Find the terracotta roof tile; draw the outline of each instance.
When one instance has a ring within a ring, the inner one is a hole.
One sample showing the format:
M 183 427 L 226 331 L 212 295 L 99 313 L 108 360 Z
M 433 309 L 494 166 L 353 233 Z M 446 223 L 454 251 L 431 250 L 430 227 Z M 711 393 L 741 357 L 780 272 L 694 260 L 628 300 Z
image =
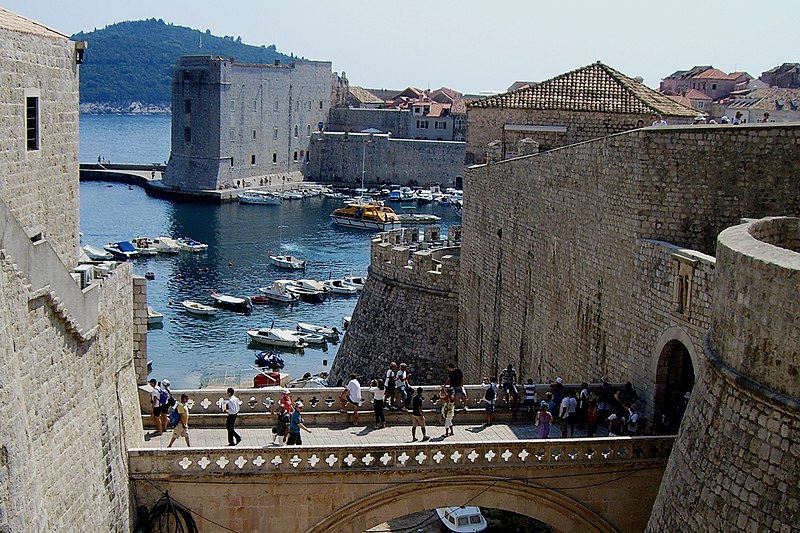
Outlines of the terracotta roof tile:
M 697 111 L 680 104 L 604 64 L 597 62 L 561 75 L 533 86 L 485 98 L 468 104 L 468 108 L 498 108 L 552 110 L 639 114 L 649 114 L 658 113 L 663 115 L 694 117 Z
M 713 99 L 701 91 L 696 89 L 688 89 L 684 94 L 684 96 L 690 99 L 694 99 L 696 100 L 700 99 L 707 100 L 711 101 Z
M 68 39 L 68 36 L 47 27 L 39 23 L 26 18 L 0 7 L 0 29 L 3 29 L 19 33 L 29 34 L 64 39 Z
M 358 101 L 365 104 L 382 104 L 385 102 L 376 96 L 372 93 L 365 89 L 359 86 L 350 86 L 349 89 L 351 95 Z

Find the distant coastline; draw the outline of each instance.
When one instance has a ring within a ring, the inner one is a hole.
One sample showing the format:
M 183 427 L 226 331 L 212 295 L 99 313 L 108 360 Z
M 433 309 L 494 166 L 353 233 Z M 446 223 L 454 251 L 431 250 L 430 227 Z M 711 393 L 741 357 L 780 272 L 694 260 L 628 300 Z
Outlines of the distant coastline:
M 102 115 L 106 114 L 127 115 L 171 115 L 171 109 L 169 105 L 154 104 L 144 103 L 135 101 L 127 104 L 122 104 L 103 102 L 93 102 L 81 103 L 79 107 L 80 113 L 87 114 Z

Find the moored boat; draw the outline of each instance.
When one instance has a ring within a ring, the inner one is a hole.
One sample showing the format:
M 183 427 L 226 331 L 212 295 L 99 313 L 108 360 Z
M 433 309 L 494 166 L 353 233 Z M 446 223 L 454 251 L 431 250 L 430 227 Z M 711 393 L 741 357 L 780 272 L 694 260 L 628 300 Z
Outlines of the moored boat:
M 263 328 L 256 330 L 248 330 L 247 335 L 251 341 L 263 344 L 293 348 L 304 348 L 308 344 L 296 336 L 294 331 L 276 328 Z
M 175 241 L 180 250 L 194 252 L 194 253 L 206 251 L 208 249 L 208 245 L 194 240 L 189 238 L 179 238 L 175 240 Z
M 200 315 L 215 315 L 219 309 L 215 307 L 206 305 L 201 303 L 189 300 L 184 300 L 181 305 L 189 312 L 193 314 Z
M 320 335 L 326 338 L 333 338 L 338 336 L 340 332 L 336 328 L 332 328 L 325 326 L 321 326 L 313 324 L 301 322 L 298 322 L 296 326 L 297 331 L 305 333 L 308 333 Z
M 281 196 L 273 192 L 254 190 L 246 190 L 241 192 L 237 195 L 239 203 L 246 204 L 269 205 L 280 205 L 281 201 Z
M 287 289 L 288 280 L 275 280 L 270 287 L 262 287 L 258 289 L 259 293 L 264 297 L 276 302 L 289 303 L 296 302 L 300 298 L 298 294 L 291 292 Z
M 462 506 L 460 507 L 453 507 L 437 508 L 436 513 L 446 531 L 457 533 L 477 533 L 486 530 L 488 526 L 487 521 L 482 515 L 479 507 L 473 506 Z
M 218 306 L 235 311 L 245 312 L 252 309 L 252 302 L 248 297 L 242 298 L 224 294 L 218 293 L 212 290 L 210 294 Z
M 126 260 L 132 259 L 138 257 L 139 255 L 132 243 L 128 241 L 122 241 L 114 243 L 110 243 L 103 247 L 116 258 Z
M 305 279 L 298 280 L 279 280 L 282 281 L 286 281 L 286 290 L 293 293 L 297 294 L 301 300 L 311 303 L 322 303 L 328 291 L 325 286 L 315 280 Z
M 330 216 L 336 224 L 347 227 L 384 231 L 400 228 L 401 224 L 396 214 L 392 208 L 371 203 L 356 203 L 334 210 Z
M 82 246 L 83 251 L 91 260 L 96 261 L 106 261 L 111 260 L 115 257 L 111 253 L 95 246 L 87 244 Z
M 312 333 L 298 332 L 294 334 L 300 339 L 309 345 L 322 345 L 326 344 L 328 339 L 322 335 Z
M 402 213 L 402 212 L 397 215 L 401 223 L 406 224 L 432 224 L 440 221 L 442 218 L 432 214 L 422 213 Z
M 306 260 L 290 255 L 270 255 L 269 257 L 272 264 L 280 268 L 299 270 L 305 269 L 306 265 Z
M 147 308 L 147 325 L 154 324 L 159 324 L 163 322 L 164 315 L 153 308 L 153 307 L 149 306 Z
M 158 253 L 156 249 L 153 245 L 152 239 L 145 237 L 136 237 L 130 241 L 133 246 L 140 256 L 153 256 Z
M 358 276 L 345 276 L 341 278 L 343 282 L 354 286 L 360 290 L 364 288 L 366 280 L 366 277 Z
M 152 245 L 158 253 L 170 254 L 174 254 L 180 252 L 180 248 L 177 243 L 176 240 L 169 237 L 164 236 L 160 236 L 152 239 Z
M 359 288 L 351 284 L 347 283 L 340 279 L 332 279 L 330 280 L 324 280 L 320 281 L 322 285 L 328 288 L 331 293 L 340 294 L 347 294 L 345 295 L 355 294 L 359 292 Z

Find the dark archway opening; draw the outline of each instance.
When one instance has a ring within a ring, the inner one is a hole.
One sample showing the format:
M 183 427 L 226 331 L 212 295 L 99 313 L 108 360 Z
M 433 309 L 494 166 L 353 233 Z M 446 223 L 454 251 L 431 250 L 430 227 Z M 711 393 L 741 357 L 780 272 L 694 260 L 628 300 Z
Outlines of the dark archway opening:
M 672 340 L 665 345 L 659 357 L 657 369 L 654 414 L 654 433 L 659 434 L 676 434 L 679 428 L 695 382 L 695 376 L 690 354 L 685 345 L 677 340 Z
M 488 528 L 483 531 L 487 533 L 554 533 L 554 528 L 543 522 L 521 514 L 505 510 L 481 507 L 481 512 L 486 520 Z M 393 519 L 369 529 L 364 533 L 398 533 L 402 532 L 427 533 L 435 533 L 449 531 L 440 520 L 434 509 L 410 514 L 403 517 Z

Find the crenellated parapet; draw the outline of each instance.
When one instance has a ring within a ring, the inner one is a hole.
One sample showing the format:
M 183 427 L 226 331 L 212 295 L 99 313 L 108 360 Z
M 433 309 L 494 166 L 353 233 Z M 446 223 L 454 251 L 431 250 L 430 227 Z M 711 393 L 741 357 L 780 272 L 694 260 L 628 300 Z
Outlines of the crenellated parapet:
M 394 230 L 379 234 L 372 240 L 370 274 L 381 276 L 387 281 L 406 285 L 422 290 L 450 293 L 455 291 L 458 283 L 460 264 L 460 226 L 452 227 L 447 239 L 442 239 L 439 226 L 425 228 L 423 239 L 419 241 L 419 233 L 416 228 Z
M 445 238 L 438 226 L 428 226 L 421 235 L 417 228 L 394 230 L 378 234 L 371 242 L 371 261 L 367 282 L 354 311 L 348 331 L 331 369 L 333 382 L 341 378 L 345 381 L 351 372 L 356 373 L 364 385 L 373 377 L 383 376 L 391 361 L 406 362 L 413 374 L 412 383 L 439 383 L 445 374 L 447 361 L 457 361 L 458 314 L 461 226 L 450 227 Z

